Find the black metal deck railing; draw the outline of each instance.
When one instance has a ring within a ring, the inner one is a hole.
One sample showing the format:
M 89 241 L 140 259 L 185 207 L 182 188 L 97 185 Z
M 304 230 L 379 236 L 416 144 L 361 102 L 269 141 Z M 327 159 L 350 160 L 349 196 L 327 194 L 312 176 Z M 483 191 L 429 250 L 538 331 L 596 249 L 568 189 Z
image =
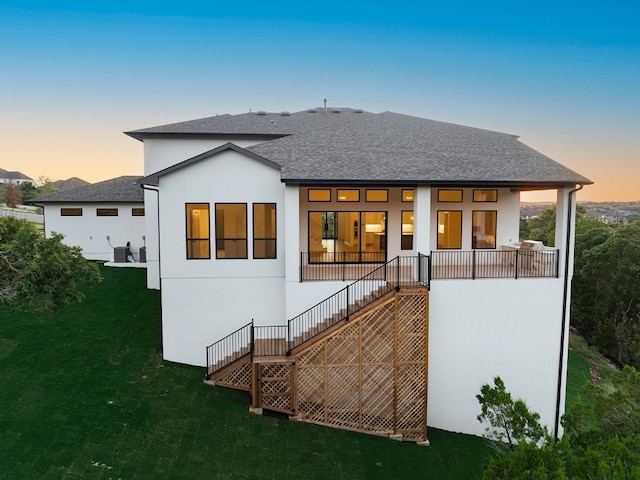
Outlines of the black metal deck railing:
M 345 280 L 351 274 L 364 272 L 357 280 L 321 302 L 288 321 L 286 326 L 254 326 L 253 321 L 207 348 L 207 376 L 249 353 L 256 356 L 280 356 L 288 354 L 291 350 L 350 317 L 358 311 L 389 292 L 402 286 L 422 285 L 429 287 L 431 280 L 448 279 L 514 278 L 558 277 L 559 250 L 554 249 L 531 251 L 514 250 L 434 251 L 429 256 L 420 254 L 412 257 L 399 257 L 380 265 L 340 265 L 339 276 L 333 264 L 301 265 L 317 269 L 311 276 L 301 274 L 301 281 L 318 280 Z
M 559 254 L 557 249 L 550 249 L 531 251 L 513 250 L 435 251 L 430 253 L 430 278 L 434 280 L 441 279 L 519 278 L 533 278 L 558 277 L 558 270 Z

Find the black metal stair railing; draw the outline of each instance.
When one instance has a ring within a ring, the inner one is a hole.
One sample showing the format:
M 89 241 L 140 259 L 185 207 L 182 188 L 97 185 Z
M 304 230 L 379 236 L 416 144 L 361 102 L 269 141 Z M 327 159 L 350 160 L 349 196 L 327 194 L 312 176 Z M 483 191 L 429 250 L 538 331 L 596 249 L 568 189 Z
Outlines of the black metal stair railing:
M 216 342 L 206 347 L 206 360 L 207 374 L 206 378 L 209 379 L 212 374 L 237 360 L 247 354 L 252 353 L 254 328 L 253 321 Z
M 370 272 L 338 292 L 297 316 L 288 321 L 288 329 L 289 351 L 344 320 L 348 320 L 351 315 L 370 304 L 390 291 L 405 285 L 428 285 L 429 277 L 428 259 L 426 255 L 419 254 L 414 257 L 397 257 Z
M 207 380 L 213 374 L 247 354 L 254 356 L 283 356 L 288 354 L 291 350 L 340 322 L 346 320 L 355 313 L 389 292 L 402 286 L 417 285 L 429 285 L 429 256 L 419 254 L 415 257 L 397 257 L 374 270 L 318 304 L 288 321 L 286 326 L 255 326 L 253 321 L 206 348 Z

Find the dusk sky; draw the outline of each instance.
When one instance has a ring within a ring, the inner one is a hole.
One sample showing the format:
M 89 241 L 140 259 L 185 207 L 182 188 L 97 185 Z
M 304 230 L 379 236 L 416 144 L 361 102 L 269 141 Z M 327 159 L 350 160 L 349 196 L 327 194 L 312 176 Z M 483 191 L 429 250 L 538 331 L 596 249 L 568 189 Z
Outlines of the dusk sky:
M 520 135 L 521 141 L 596 182 L 579 193 L 578 200 L 607 201 L 640 201 L 640 2 L 635 0 L 514 2 L 510 1 L 385 2 L 335 1 L 312 2 L 264 1 L 207 2 L 89 1 L 0 1 L 0 169 L 17 170 L 35 179 L 44 175 L 54 180 L 75 176 L 94 182 L 124 175 L 143 174 L 142 143 L 124 135 L 124 131 L 226 113 L 242 113 L 250 110 L 295 111 L 320 106 L 326 97 L 329 106 L 361 108 L 373 112 L 390 111 Z

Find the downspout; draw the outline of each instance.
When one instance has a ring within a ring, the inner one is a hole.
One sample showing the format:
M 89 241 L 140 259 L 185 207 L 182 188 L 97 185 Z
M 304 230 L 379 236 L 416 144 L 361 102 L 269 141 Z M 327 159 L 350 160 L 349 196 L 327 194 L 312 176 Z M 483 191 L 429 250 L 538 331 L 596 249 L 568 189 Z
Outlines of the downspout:
M 579 184 L 579 186 L 569 191 L 567 210 L 567 228 L 565 250 L 564 281 L 562 317 L 561 328 L 560 346 L 558 372 L 556 408 L 554 430 L 554 439 L 556 442 L 559 438 L 561 401 L 563 384 L 562 379 L 562 375 L 564 359 L 564 353 L 565 333 L 568 313 L 567 310 L 567 305 L 569 285 L 569 274 L 570 254 L 571 234 L 572 212 L 572 198 L 574 194 L 584 188 L 584 184 Z

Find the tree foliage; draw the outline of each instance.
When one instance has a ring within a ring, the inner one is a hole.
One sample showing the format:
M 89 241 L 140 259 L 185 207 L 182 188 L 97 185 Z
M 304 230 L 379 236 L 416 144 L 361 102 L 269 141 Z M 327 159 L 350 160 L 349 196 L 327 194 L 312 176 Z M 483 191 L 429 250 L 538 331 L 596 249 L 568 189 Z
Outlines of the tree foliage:
M 588 342 L 595 345 L 604 354 L 615 359 L 621 364 L 640 366 L 640 222 L 636 221 L 610 230 L 594 228 L 584 233 L 580 238 L 576 237 L 576 254 L 575 271 L 572 288 L 572 323 L 584 335 Z
M 26 202 L 27 201 L 32 199 L 41 194 L 40 193 L 39 189 L 33 184 L 29 182 L 25 182 L 20 185 L 20 190 L 22 194 L 22 200 Z
M 517 444 L 524 441 L 536 444 L 548 435 L 547 430 L 539 425 L 539 414 L 530 412 L 525 402 L 521 399 L 513 400 L 511 394 L 506 390 L 505 385 L 500 377 L 495 377 L 493 386 L 486 384 L 481 387 L 481 393 L 476 396 L 481 406 L 481 414 L 476 418 L 482 423 L 487 423 L 486 431 L 489 438 L 506 443 L 512 448 Z
M 584 479 L 605 480 L 640 479 L 640 373 L 630 366 L 612 376 L 613 390 L 590 383 L 585 386 L 584 393 L 591 401 L 584 402 L 579 401 L 570 408 L 562 419 L 565 430 L 563 438 L 555 442 L 547 436 L 537 443 L 523 438 L 510 449 L 502 449 L 487 461 L 482 477 L 487 480 L 537 480 L 548 479 L 563 480 Z M 529 411 L 526 418 L 532 418 Z
M 20 204 L 22 199 L 22 193 L 20 189 L 16 185 L 10 184 L 5 186 L 3 194 L 3 201 L 8 207 L 14 208 Z
M 82 299 L 81 286 L 92 286 L 98 283 L 101 279 L 97 265 L 86 260 L 82 255 L 79 247 L 69 247 L 62 243 L 62 235 L 54 233 L 50 238 L 46 238 L 39 233 L 31 223 L 10 216 L 0 217 L 0 302 L 10 304 L 26 302 L 35 310 L 55 310 Z

